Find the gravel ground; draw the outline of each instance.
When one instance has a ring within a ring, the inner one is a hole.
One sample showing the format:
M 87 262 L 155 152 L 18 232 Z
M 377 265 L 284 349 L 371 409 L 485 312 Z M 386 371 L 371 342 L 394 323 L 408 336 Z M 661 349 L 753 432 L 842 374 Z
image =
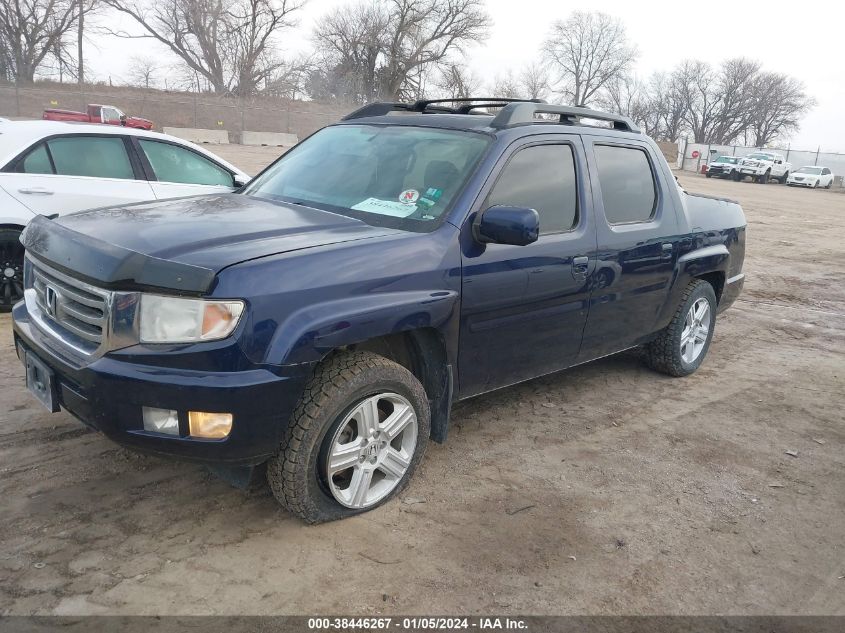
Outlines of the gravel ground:
M 0 614 L 303 614 L 307 613 L 700 614 L 845 614 L 845 423 L 845 241 L 845 194 L 679 176 L 688 190 L 739 198 L 748 216 L 747 285 L 741 300 L 719 320 L 708 359 L 696 375 L 676 380 L 646 370 L 632 353 L 612 357 L 463 403 L 455 410 L 449 443 L 432 446 L 404 497 L 362 517 L 310 528 L 281 511 L 266 489 L 248 494 L 231 488 L 197 466 L 132 454 L 87 430 L 65 413 L 49 415 L 25 392 L 22 367 L 15 358 L 8 314 L 0 319 Z M 219 152 L 253 173 L 277 150 L 230 146 Z

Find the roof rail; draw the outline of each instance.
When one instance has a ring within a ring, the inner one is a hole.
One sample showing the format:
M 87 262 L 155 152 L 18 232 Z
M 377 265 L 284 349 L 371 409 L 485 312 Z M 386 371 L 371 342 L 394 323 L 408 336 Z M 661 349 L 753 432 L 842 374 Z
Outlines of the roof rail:
M 553 105 L 542 103 L 521 102 L 508 104 L 499 112 L 491 123 L 491 127 L 498 128 L 505 128 L 523 124 L 534 123 L 536 114 L 548 114 L 559 115 L 559 123 L 578 124 L 580 119 L 585 118 L 611 122 L 616 130 L 640 133 L 640 129 L 630 118 L 622 116 L 581 107 Z
M 485 107 L 503 107 L 515 103 L 524 103 L 530 105 L 542 104 L 546 102 L 539 99 L 532 100 L 496 97 L 481 97 L 477 98 L 447 98 L 441 99 L 419 100 L 409 104 L 394 102 L 379 102 L 365 105 L 345 116 L 342 120 L 348 120 L 385 115 L 391 112 L 398 111 L 424 113 L 435 113 L 468 114 L 475 109 Z M 449 103 L 464 104 L 457 107 L 451 107 L 440 105 Z

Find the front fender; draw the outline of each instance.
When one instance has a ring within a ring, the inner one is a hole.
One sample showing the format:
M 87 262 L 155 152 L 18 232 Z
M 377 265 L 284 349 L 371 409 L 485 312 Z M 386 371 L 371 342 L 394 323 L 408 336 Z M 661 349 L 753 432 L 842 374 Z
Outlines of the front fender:
M 388 292 L 340 299 L 306 306 L 291 313 L 285 321 L 279 324 L 268 348 L 265 363 L 276 365 L 290 365 L 316 362 L 336 348 L 366 341 L 380 336 L 424 328 L 443 329 L 457 317 L 459 296 L 457 291 L 437 290 L 415 290 L 400 292 Z

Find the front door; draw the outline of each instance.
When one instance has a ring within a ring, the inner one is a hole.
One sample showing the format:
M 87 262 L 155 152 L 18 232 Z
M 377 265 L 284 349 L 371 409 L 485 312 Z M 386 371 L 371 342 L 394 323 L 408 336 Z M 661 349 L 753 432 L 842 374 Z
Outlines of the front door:
M 142 160 L 146 161 L 147 167 L 151 172 L 150 183 L 157 199 L 229 192 L 234 189 L 234 179 L 232 173 L 196 152 L 173 143 L 142 138 L 137 138 L 137 144 Z
M 571 366 L 577 357 L 588 310 L 590 280 L 595 262 L 596 237 L 590 197 L 586 187 L 586 166 L 581 139 L 576 135 L 551 135 L 523 141 L 510 148 L 501 159 L 499 172 L 479 198 L 484 201 L 475 212 L 497 205 L 534 208 L 540 216 L 540 236 L 537 242 L 526 246 L 478 243 L 465 237 L 476 214 L 472 214 L 464 227 L 462 262 L 462 298 L 459 364 L 460 396 L 467 397 Z

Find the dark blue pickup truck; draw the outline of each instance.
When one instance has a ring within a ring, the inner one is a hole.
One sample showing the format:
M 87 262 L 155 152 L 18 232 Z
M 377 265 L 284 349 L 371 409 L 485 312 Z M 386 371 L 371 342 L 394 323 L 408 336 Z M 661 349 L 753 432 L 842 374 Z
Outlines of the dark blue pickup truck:
M 278 501 L 309 523 L 335 519 L 369 510 L 401 491 L 421 459 L 428 440 L 445 441 L 453 402 L 638 346 L 652 368 L 679 377 L 695 371 L 706 356 L 718 314 L 733 303 L 743 284 L 745 218 L 738 203 L 688 194 L 680 188 L 658 148 L 626 118 L 590 110 L 533 102 L 473 101 L 372 104 L 319 131 L 275 162 L 239 192 L 92 210 L 52 220 L 37 217 L 25 230 L 25 299 L 14 308 L 15 341 L 32 393 L 53 412 L 62 408 L 119 443 L 142 451 L 205 462 L 241 484 L 264 472 Z

